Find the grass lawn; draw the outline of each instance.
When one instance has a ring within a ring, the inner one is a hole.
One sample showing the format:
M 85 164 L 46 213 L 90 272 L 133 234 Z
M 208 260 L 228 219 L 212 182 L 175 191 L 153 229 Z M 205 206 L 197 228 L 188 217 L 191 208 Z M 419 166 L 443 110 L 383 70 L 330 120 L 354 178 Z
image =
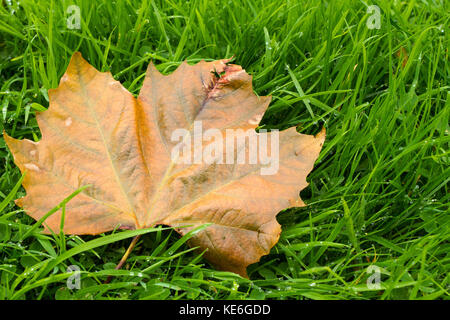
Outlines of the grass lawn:
M 255 92 L 260 95 L 272 95 L 272 102 L 261 123 L 265 127 L 283 129 L 298 125 L 301 133 L 315 134 L 325 125 L 327 138 L 314 170 L 308 177 L 309 186 L 299 194 L 308 207 L 284 210 L 277 216 L 283 230 L 278 243 L 269 254 L 248 268 L 249 280 L 228 272 L 217 271 L 185 244 L 189 237 L 182 238 L 169 228 L 146 229 L 122 270 L 113 270 L 138 231 L 113 232 L 96 236 L 41 235 L 42 227 L 15 205 L 13 200 L 25 195 L 20 174 L 4 141 L 0 137 L 0 299 L 449 299 L 450 295 L 449 137 L 449 3 L 443 0 L 375 1 L 260 0 L 230 1 L 195 0 L 91 1 L 6 1 L 0 2 L 0 128 L 15 138 L 41 139 L 34 113 L 48 107 L 47 90 L 57 86 L 74 51 L 81 51 L 85 59 L 101 71 L 109 71 L 135 96 L 139 92 L 148 63 L 153 60 L 161 72 L 170 73 L 184 60 L 192 63 L 235 56 L 234 63 L 241 65 L 252 75 Z M 68 266 L 77 266 L 81 272 L 81 289 L 69 289 L 65 283 L 75 275 Z M 75 11 L 66 11 L 74 3 L 80 10 L 80 27 L 68 29 L 76 24 Z M 112 275 L 111 283 L 105 284 L 106 278 Z M 368 12 L 370 4 L 378 7 Z

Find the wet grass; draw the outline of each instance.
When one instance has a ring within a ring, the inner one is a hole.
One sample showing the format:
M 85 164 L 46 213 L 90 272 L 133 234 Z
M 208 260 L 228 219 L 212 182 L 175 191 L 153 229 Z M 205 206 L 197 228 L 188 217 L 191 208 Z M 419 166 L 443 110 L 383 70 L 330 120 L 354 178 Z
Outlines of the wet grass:
M 47 89 L 56 87 L 74 51 L 80 51 L 87 60 L 101 71 L 109 71 L 135 95 L 139 92 L 147 65 L 152 59 L 163 73 L 171 73 L 184 59 L 193 64 L 202 59 L 216 59 L 235 56 L 234 62 L 243 66 L 253 77 L 254 91 L 260 95 L 272 95 L 272 102 L 261 123 L 264 127 L 283 128 L 299 125 L 301 133 L 317 133 L 323 125 L 327 128 L 327 138 L 314 170 L 307 178 L 311 185 L 300 193 L 308 207 L 285 210 L 277 216 L 283 230 L 279 243 L 260 262 L 248 267 L 249 280 L 230 273 L 217 271 L 185 244 L 189 236 L 181 238 L 169 228 L 116 232 L 96 237 L 40 234 L 41 226 L 14 205 L 13 200 L 26 194 L 20 185 L 21 175 L 1 137 L 0 146 L 0 299 L 358 299 L 448 299 L 450 254 L 449 235 L 449 149 L 448 52 L 449 8 L 444 1 L 374 1 L 381 13 L 380 29 L 368 29 L 367 20 L 373 17 L 363 2 L 353 1 L 177 1 L 74 1 L 81 9 L 81 29 L 67 29 L 66 20 L 73 14 L 65 12 L 72 1 L 23 1 L 3 1 L 0 6 L 0 127 L 13 137 L 39 140 L 40 134 L 34 114 L 48 107 Z M 136 233 L 144 233 L 123 270 L 113 270 Z M 71 264 L 81 271 L 81 290 L 71 290 L 66 286 Z M 380 271 L 380 286 L 371 286 L 375 275 Z M 109 284 L 103 284 L 109 275 L 115 275 Z

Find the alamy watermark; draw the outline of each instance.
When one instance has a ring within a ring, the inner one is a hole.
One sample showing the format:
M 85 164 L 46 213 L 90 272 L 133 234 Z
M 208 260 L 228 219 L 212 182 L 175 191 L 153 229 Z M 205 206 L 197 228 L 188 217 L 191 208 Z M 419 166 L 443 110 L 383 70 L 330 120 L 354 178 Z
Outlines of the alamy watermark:
M 76 265 L 69 265 L 66 271 L 68 273 L 72 273 L 73 271 L 73 274 L 67 278 L 66 285 L 67 283 L 67 288 L 73 290 L 75 289 L 78 290 L 81 288 L 80 273 L 80 267 Z
M 177 129 L 172 132 L 171 141 L 177 143 L 173 148 L 171 152 L 171 159 L 173 163 L 190 164 L 211 164 L 215 163 L 220 164 L 257 164 L 261 165 L 260 171 L 261 175 L 272 175 L 277 173 L 279 168 L 279 130 L 274 130 L 268 131 L 264 129 L 259 130 L 258 134 L 254 129 L 242 130 L 244 129 L 226 129 L 225 132 L 218 129 L 212 128 L 203 131 L 202 121 L 194 121 L 193 130 L 193 136 L 188 129 Z
M 371 275 L 367 278 L 366 284 L 368 289 L 373 290 L 380 290 L 381 288 L 381 268 L 375 265 L 371 265 L 367 268 L 366 273 Z
M 372 29 L 380 29 L 381 25 L 381 12 L 380 8 L 376 5 L 371 5 L 367 7 L 367 14 L 371 15 L 367 18 L 366 24 L 367 28 Z
M 77 29 L 77 30 L 81 29 L 81 11 L 79 6 L 75 5 L 69 5 L 66 11 L 69 16 L 67 17 L 66 22 L 67 28 L 72 30 L 73 29 Z

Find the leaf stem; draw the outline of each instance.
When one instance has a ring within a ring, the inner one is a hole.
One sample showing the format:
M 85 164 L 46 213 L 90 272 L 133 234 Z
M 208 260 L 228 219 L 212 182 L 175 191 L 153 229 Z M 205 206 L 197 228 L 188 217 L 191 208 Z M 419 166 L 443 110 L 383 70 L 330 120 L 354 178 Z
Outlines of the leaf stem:
M 139 239 L 140 239 L 141 235 L 134 236 L 128 248 L 115 268 L 115 270 L 120 270 L 128 258 L 130 254 L 134 248 Z M 105 284 L 111 283 L 110 282 L 113 276 L 109 276 L 105 282 Z

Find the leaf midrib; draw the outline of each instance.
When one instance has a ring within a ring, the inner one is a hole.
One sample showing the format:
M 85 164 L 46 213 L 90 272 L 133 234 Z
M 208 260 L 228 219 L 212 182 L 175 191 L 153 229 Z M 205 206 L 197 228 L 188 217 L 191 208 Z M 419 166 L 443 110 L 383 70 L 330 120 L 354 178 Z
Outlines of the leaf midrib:
M 93 108 L 90 100 L 87 93 L 86 84 L 80 71 L 79 65 L 77 65 L 77 73 L 79 80 L 80 86 L 83 92 L 83 96 L 86 104 L 89 107 L 87 108 L 90 112 L 95 121 L 95 124 L 100 135 L 106 152 L 107 157 L 110 163 L 115 179 L 120 190 L 127 202 L 132 212 L 121 210 L 123 212 L 128 215 L 132 216 L 136 224 L 136 228 L 141 228 L 138 220 L 133 206 L 128 194 L 125 191 L 121 182 L 121 180 L 117 172 L 117 169 L 112 159 L 107 143 L 99 122 L 95 108 Z M 105 78 L 105 82 L 107 81 Z

